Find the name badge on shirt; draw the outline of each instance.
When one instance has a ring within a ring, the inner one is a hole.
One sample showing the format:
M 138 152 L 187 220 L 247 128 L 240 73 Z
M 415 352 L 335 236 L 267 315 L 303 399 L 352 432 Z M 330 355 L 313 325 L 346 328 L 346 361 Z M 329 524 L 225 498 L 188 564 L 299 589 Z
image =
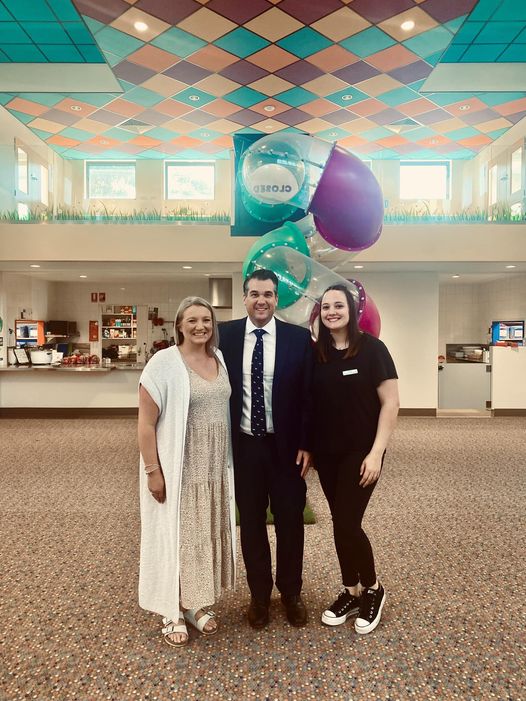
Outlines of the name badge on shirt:
M 356 369 L 348 369 L 350 370 L 346 370 L 342 371 L 342 375 L 346 376 L 349 375 L 353 375 L 358 374 L 358 370 Z

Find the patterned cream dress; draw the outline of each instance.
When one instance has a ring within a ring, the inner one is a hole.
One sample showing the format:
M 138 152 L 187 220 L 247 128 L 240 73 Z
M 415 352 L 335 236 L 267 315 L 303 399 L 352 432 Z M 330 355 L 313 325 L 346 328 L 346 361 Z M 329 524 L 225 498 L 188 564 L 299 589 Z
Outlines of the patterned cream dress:
M 198 609 L 212 605 L 220 596 L 223 590 L 233 588 L 234 569 L 232 555 L 228 476 L 228 423 L 229 399 L 231 390 L 226 370 L 218 362 L 219 370 L 217 378 L 211 381 L 206 380 L 187 366 L 190 380 L 190 400 L 182 475 L 180 517 L 180 595 L 182 607 L 186 609 Z

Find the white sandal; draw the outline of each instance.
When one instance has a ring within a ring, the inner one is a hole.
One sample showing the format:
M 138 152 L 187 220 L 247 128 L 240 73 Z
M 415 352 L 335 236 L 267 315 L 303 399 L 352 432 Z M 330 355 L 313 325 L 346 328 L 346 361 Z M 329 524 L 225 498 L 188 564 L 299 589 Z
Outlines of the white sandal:
M 206 624 L 215 617 L 215 613 L 212 611 L 206 611 L 196 620 L 196 613 L 202 609 L 193 610 L 189 609 L 184 612 L 184 619 L 204 635 L 215 635 L 218 631 L 218 625 L 212 630 L 205 630 Z
M 188 644 L 189 638 L 188 631 L 184 620 L 184 616 L 181 611 L 179 614 L 179 619 L 183 619 L 183 623 L 175 623 L 164 616 L 162 620 L 164 625 L 162 629 L 163 639 L 169 645 L 175 647 L 181 647 Z M 183 634 L 187 637 L 180 641 L 174 641 L 169 636 L 175 633 Z

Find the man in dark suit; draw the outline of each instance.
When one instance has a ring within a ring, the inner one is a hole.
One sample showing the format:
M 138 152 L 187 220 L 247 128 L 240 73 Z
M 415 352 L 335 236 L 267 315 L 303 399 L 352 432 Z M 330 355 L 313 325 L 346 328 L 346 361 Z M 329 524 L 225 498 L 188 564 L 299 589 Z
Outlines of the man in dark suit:
M 272 271 L 259 269 L 244 280 L 244 303 L 249 317 L 220 324 L 220 346 L 228 369 L 232 391 L 230 403 L 232 428 L 236 499 L 240 515 L 241 544 L 251 596 L 248 619 L 253 628 L 263 628 L 269 622 L 269 605 L 273 584 L 271 556 L 266 526 L 266 512 L 269 501 L 274 518 L 276 537 L 276 584 L 291 625 L 302 626 L 307 623 L 307 611 L 301 597 L 304 535 L 303 515 L 306 499 L 305 477 L 310 463 L 309 443 L 310 425 L 310 388 L 313 359 L 309 332 L 304 328 L 275 319 L 278 279 Z

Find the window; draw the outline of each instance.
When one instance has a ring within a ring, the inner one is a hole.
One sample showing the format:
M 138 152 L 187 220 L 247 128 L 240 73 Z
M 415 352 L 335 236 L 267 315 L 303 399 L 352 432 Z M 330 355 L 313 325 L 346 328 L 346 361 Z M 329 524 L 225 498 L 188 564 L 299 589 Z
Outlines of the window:
M 213 200 L 215 195 L 215 167 L 214 163 L 206 162 L 165 162 L 165 195 L 166 199 L 198 200 Z
M 514 193 L 518 191 L 522 188 L 522 148 L 519 148 L 511 153 L 511 193 Z
M 400 166 L 400 199 L 449 199 L 450 195 L 450 161 L 401 161 Z
M 40 200 L 43 205 L 48 206 L 49 202 L 49 177 L 48 168 L 41 165 L 40 168 Z
M 135 183 L 135 172 L 136 166 L 134 161 L 87 161 L 86 168 L 87 197 L 90 199 L 134 199 L 136 196 Z
M 17 189 L 23 193 L 28 194 L 28 158 L 27 154 L 24 150 L 17 146 Z
M 497 167 L 496 165 L 489 168 L 489 185 L 488 189 L 489 193 L 489 206 L 493 205 L 497 203 L 498 195 Z

